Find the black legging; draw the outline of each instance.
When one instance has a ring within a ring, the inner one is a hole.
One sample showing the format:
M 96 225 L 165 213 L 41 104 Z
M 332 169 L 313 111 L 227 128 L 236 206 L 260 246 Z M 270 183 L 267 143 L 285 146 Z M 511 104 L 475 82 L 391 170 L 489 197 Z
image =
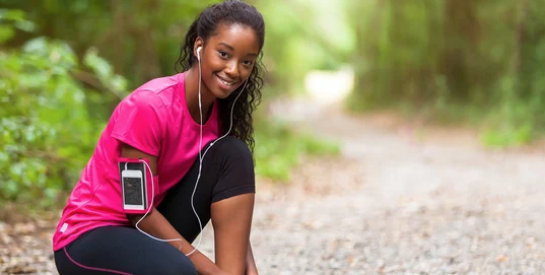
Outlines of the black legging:
M 99 274 L 148 274 L 161 275 L 174 274 L 178 275 L 187 274 L 197 274 L 195 267 L 189 259 L 180 251 L 168 243 L 154 240 L 143 234 L 133 227 L 124 227 L 106 226 L 91 230 L 85 233 L 64 248 L 55 252 L 55 263 L 60 274 L 80 274 L 84 275 Z M 255 183 L 253 159 L 247 146 L 241 141 L 232 137 L 225 137 L 212 146 L 204 158 L 200 180 L 194 198 L 194 205 L 204 227 L 210 219 L 210 212 L 211 204 L 219 200 L 245 193 L 255 192 Z M 181 181 L 167 193 L 166 197 L 157 208 L 182 236 L 189 242 L 193 242 L 200 232 L 199 224 L 191 205 L 191 196 L 195 186 L 199 168 L 198 158 L 192 167 Z

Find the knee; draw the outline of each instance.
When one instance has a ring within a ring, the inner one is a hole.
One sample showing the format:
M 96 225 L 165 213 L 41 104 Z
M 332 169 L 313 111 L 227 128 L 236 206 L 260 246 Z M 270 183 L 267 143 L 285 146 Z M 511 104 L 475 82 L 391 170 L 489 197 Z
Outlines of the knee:
M 253 157 L 251 152 L 248 146 L 241 140 L 235 137 L 231 136 L 227 136 L 222 139 L 216 142 L 215 147 L 217 154 L 219 154 L 230 160 L 242 161 L 244 164 L 251 163 L 253 166 Z
M 197 271 L 194 265 L 189 259 L 188 257 L 182 256 L 176 261 L 171 263 L 169 267 L 169 269 L 166 273 L 166 274 L 173 275 L 197 275 Z

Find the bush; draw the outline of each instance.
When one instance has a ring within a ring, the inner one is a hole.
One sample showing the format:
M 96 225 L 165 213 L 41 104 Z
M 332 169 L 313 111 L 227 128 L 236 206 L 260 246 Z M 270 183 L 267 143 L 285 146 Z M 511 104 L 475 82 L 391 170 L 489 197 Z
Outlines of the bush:
M 336 154 L 340 152 L 339 146 L 335 143 L 325 140 L 319 139 L 309 134 L 295 132 L 287 126 L 277 122 L 266 120 L 260 120 L 256 126 L 256 134 L 255 138 L 256 142 L 255 154 L 256 164 L 256 174 L 259 176 L 283 182 L 289 181 L 291 172 L 298 167 L 303 156 L 316 156 Z
M 105 99 L 90 99 L 84 87 L 73 76 L 82 66 L 68 45 L 59 41 L 50 41 L 44 38 L 38 38 L 27 42 L 21 50 L 13 51 L 0 51 L 0 124 L 0 170 L 5 172 L 0 175 L 0 200 L 19 201 L 28 201 L 41 198 L 37 205 L 48 206 L 54 203 L 60 191 L 70 189 L 91 155 L 98 137 L 105 123 L 101 118 L 92 119 L 88 105 L 99 104 Z M 99 67 L 107 63 L 100 59 L 93 51 L 89 51 L 85 58 L 85 64 L 110 85 L 123 89 L 123 79 L 113 76 L 107 67 Z

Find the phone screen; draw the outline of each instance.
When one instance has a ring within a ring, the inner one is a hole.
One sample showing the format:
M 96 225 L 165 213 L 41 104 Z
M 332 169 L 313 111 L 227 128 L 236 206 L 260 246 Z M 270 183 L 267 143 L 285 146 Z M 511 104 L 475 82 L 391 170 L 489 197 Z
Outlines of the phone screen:
M 142 183 L 141 178 L 126 177 L 122 179 L 124 182 L 123 189 L 124 187 L 125 204 L 132 205 L 142 205 L 144 204 L 142 196 Z

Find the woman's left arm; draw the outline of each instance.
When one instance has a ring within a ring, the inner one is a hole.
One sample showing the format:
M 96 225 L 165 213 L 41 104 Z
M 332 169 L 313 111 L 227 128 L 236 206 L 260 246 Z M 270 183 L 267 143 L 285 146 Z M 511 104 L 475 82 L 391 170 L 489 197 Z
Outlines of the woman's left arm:
M 211 207 L 211 220 L 214 230 L 215 252 L 215 261 L 217 266 L 222 270 L 234 275 L 245 275 L 248 261 L 249 246 L 250 246 L 249 240 L 251 228 L 255 197 L 254 193 L 248 193 L 229 198 L 213 203 Z

